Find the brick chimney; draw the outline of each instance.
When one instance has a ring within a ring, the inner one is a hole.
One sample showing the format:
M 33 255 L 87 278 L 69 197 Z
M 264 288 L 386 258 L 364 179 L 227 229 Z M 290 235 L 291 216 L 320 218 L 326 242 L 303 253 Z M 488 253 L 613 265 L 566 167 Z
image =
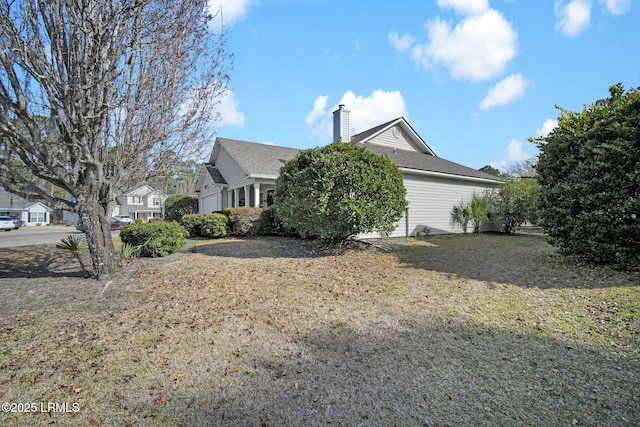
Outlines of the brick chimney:
M 345 104 L 340 104 L 337 110 L 333 112 L 333 142 L 340 140 L 343 142 L 350 142 L 350 121 L 349 117 L 350 111 L 345 109 Z

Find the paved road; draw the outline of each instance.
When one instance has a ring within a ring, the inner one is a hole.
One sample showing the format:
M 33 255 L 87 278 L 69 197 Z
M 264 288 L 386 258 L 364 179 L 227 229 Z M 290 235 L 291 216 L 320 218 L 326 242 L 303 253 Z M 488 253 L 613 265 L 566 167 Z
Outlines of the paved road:
M 45 226 L 43 227 L 31 226 L 29 227 L 23 227 L 17 230 L 13 230 L 8 232 L 0 231 L 0 248 L 8 248 L 31 245 L 57 243 L 63 238 L 69 235 L 77 235 L 81 236 L 84 234 L 73 227 L 55 226 Z M 113 235 L 117 235 L 119 232 L 112 232 Z

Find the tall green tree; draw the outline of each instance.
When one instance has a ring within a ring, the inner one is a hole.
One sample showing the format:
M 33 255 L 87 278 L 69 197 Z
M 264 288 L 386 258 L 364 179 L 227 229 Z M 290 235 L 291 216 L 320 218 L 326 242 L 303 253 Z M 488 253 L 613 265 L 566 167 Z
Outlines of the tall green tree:
M 85 226 L 94 274 L 100 278 L 107 278 L 117 266 L 108 217 L 114 196 L 155 176 L 162 176 L 171 165 L 163 153 L 171 151 L 181 158 L 197 158 L 208 144 L 214 132 L 213 123 L 217 117 L 214 108 L 227 89 L 231 59 L 225 51 L 224 38 L 210 31 L 210 20 L 206 0 L 181 1 L 169 0 L 0 0 L 0 182 L 8 190 L 21 195 L 37 193 L 53 206 L 77 212 Z M 62 198 L 41 183 L 51 184 L 73 197 Z M 24 168 L 36 178 L 25 177 Z
M 633 89 L 625 92 L 622 83 L 610 87 L 610 96 L 585 107 L 579 113 L 560 108 L 559 124 L 548 136 L 535 139 L 541 152 L 537 166 L 538 180 L 540 185 L 539 210 L 541 224 L 547 232 L 553 245 L 562 253 L 582 256 L 596 262 L 640 265 L 640 93 Z
M 275 187 L 275 205 L 278 217 L 286 228 L 293 228 L 303 237 L 307 237 L 340 240 L 359 234 L 377 231 L 388 233 L 394 230 L 406 207 L 406 193 L 400 169 L 386 157 L 376 155 L 363 148 L 339 142 L 324 147 L 305 150 L 299 153 L 282 167 Z

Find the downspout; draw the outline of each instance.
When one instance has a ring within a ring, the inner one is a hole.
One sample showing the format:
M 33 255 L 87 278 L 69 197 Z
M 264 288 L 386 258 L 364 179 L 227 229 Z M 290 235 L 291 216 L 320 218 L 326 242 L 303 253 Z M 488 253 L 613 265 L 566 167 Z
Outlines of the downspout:
M 410 232 L 409 231 L 409 209 L 410 201 L 407 201 L 407 204 L 405 208 L 405 237 L 409 237 Z

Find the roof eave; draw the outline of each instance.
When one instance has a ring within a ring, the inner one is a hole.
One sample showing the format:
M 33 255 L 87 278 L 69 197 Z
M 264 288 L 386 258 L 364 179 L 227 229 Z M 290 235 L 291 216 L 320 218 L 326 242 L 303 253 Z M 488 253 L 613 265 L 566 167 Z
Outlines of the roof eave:
M 422 170 L 400 167 L 400 171 L 403 173 L 426 176 L 454 179 L 468 181 L 498 185 L 502 182 L 501 180 L 467 176 L 463 175 L 450 174 L 441 172 Z

